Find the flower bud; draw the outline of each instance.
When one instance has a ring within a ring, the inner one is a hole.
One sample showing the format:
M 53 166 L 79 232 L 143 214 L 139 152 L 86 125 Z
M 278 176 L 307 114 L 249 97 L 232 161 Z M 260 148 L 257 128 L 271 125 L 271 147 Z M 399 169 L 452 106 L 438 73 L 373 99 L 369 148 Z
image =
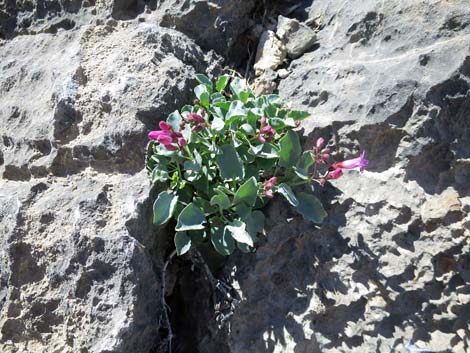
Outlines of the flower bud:
M 187 144 L 187 142 L 185 138 L 181 137 L 179 138 L 178 139 L 178 144 L 182 147 L 186 146 Z
M 321 138 L 318 138 L 316 142 L 316 146 L 317 148 L 321 148 L 324 144 L 325 141 L 323 137 L 319 137 Z
M 159 124 L 160 129 L 163 131 L 168 131 L 172 129 L 171 125 L 170 125 L 164 121 L 160 121 Z

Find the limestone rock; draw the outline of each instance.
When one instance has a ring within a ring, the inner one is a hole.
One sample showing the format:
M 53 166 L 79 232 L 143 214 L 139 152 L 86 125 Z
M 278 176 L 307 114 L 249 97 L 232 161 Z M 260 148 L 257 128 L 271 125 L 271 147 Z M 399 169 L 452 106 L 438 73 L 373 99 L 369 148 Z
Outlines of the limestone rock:
M 258 76 L 264 71 L 270 69 L 274 70 L 280 65 L 281 65 L 286 57 L 286 49 L 282 42 L 278 39 L 273 31 L 268 30 L 263 33 L 259 41 L 256 55 L 254 68 L 257 76 Z
M 306 148 L 310 148 L 320 135 L 331 141 L 338 153 L 333 157 L 339 160 L 366 151 L 370 167 L 363 173 L 350 171 L 330 185 L 314 190 L 328 206 L 328 218 L 320 228 L 305 222 L 281 200 L 268 208 L 268 233 L 254 254 L 233 258 L 228 268 L 233 269 L 232 277 L 243 300 L 231 319 L 231 332 L 225 345 L 230 352 L 410 352 L 416 350 L 467 352 L 469 336 L 461 337 L 459 327 L 468 332 L 467 312 L 469 305 L 470 273 L 466 264 L 470 259 L 470 220 L 466 204 L 470 191 L 468 164 L 470 156 L 470 25 L 470 10 L 464 1 L 403 2 L 399 3 L 368 1 L 348 3 L 320 0 L 307 7 L 299 21 L 321 21 L 318 36 L 319 47 L 291 62 L 288 68 L 291 74 L 279 82 L 279 94 L 294 107 L 310 111 L 311 117 L 302 122 Z
M 181 33 L 152 24 L 134 22 L 122 23 L 112 20 L 104 24 L 51 34 L 24 35 L 8 40 L 0 49 L 1 74 L 0 121 L 1 148 L 0 183 L 1 262 L 0 352 L 19 352 L 148 352 L 159 345 L 160 286 L 158 270 L 161 260 L 155 253 L 157 233 L 151 223 L 152 210 L 149 180 L 143 168 L 147 132 L 158 126 L 158 122 L 183 102 L 189 101 L 194 74 L 217 64 L 217 58 L 205 55 L 196 44 Z M 167 247 L 167 243 L 159 243 L 161 253 Z M 165 233 L 159 230 L 161 239 Z
M 299 57 L 311 48 L 316 43 L 316 35 L 313 29 L 295 19 L 287 18 L 283 16 L 279 16 L 276 34 L 283 42 L 286 48 L 288 57 L 294 59 Z
M 155 15 L 157 20 L 162 26 L 174 28 L 184 33 L 194 40 L 202 47 L 207 50 L 212 49 L 221 54 L 226 55 L 241 33 L 248 29 L 252 22 L 250 18 L 255 7 L 255 0 L 218 0 L 214 1 L 202 0 L 189 1 L 169 0 L 161 1 Z

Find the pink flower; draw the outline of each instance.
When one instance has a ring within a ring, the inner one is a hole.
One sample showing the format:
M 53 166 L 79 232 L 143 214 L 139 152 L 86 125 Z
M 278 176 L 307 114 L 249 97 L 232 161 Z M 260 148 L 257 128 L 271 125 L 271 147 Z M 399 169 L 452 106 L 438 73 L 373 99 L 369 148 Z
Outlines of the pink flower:
M 168 131 L 151 131 L 148 135 L 149 139 L 156 140 L 162 144 L 164 145 L 171 144 L 173 141 L 173 139 Z
M 183 147 L 187 145 L 187 142 L 185 138 L 181 137 L 179 138 L 178 139 L 178 144 Z
M 318 138 L 316 142 L 316 146 L 318 149 L 322 147 L 323 146 L 325 141 L 323 137 L 319 137 L 321 138 Z
M 352 159 L 347 160 L 333 164 L 333 168 L 338 169 L 336 168 L 349 169 L 359 168 L 360 172 L 363 172 L 368 165 L 368 160 L 365 159 L 365 151 L 363 151 L 359 157 Z
M 171 125 L 170 125 L 164 121 L 160 121 L 159 124 L 160 129 L 164 131 L 170 131 L 172 129 Z
M 264 186 L 265 189 L 272 189 L 275 185 L 277 182 L 277 177 L 273 176 L 275 177 L 270 178 L 269 180 L 265 181 Z
M 272 177 L 268 180 L 264 182 L 263 187 L 263 195 L 269 198 L 273 198 L 273 193 L 272 189 L 275 185 L 277 182 L 277 177 L 273 176 L 275 177 Z
M 260 131 L 257 135 L 258 140 L 262 143 L 266 143 L 266 141 L 270 139 L 270 137 L 275 135 L 276 133 L 275 129 L 271 127 L 271 126 L 267 124 L 267 120 L 265 117 L 261 117 L 260 120 L 261 128 L 260 126 Z
M 196 113 L 189 113 L 186 118 L 189 122 L 199 124 L 205 123 L 205 119 L 200 115 Z
M 174 131 L 171 125 L 163 121 L 159 121 L 159 126 L 162 130 L 155 131 L 151 131 L 148 135 L 149 139 L 157 141 L 164 146 L 167 150 L 172 151 L 178 150 L 181 147 L 185 146 L 187 143 L 183 136 L 180 132 Z
M 328 173 L 328 175 L 326 177 L 327 180 L 332 179 L 336 179 L 340 178 L 343 174 L 343 173 L 342 169 L 338 168 Z

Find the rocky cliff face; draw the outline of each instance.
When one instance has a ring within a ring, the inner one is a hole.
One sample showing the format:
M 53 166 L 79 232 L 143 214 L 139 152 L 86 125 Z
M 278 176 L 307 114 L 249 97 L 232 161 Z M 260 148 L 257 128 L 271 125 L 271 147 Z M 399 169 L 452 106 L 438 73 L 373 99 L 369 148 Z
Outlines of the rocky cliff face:
M 103 2 L 62 1 L 0 2 L 0 261 L 0 351 L 5 352 L 156 352 L 162 341 L 160 271 L 169 243 L 164 230 L 151 227 L 151 190 L 143 166 L 147 131 L 155 127 L 160 119 L 189 100 L 195 72 L 217 72 L 222 61 L 243 63 L 243 71 L 257 60 L 257 70 L 250 71 L 258 91 L 276 91 L 293 106 L 310 111 L 313 116 L 302 124 L 306 148 L 319 136 L 328 138 L 338 151 L 338 159 L 366 149 L 371 168 L 361 175 L 351 172 L 325 188 L 315 190 L 329 205 L 329 216 L 322 228 L 304 222 L 279 199 L 265 211 L 269 219 L 267 233 L 255 253 L 234 255 L 217 274 L 227 278 L 243 300 L 220 331 L 216 327 L 208 286 L 181 260 L 170 271 L 176 352 L 416 352 L 421 348 L 437 352 L 467 352 L 470 348 L 470 12 L 467 1 L 393 1 L 389 2 L 285 1 L 163 1 L 119 0 Z M 260 37 L 257 57 L 253 54 Z

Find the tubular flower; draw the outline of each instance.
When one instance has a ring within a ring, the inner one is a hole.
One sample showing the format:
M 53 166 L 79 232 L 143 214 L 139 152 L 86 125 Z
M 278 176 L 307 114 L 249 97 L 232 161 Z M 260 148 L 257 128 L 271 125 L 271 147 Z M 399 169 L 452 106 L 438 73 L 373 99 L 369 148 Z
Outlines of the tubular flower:
M 172 126 L 167 123 L 163 121 L 159 121 L 159 126 L 161 130 L 156 131 L 152 131 L 148 134 L 148 138 L 152 140 L 156 140 L 157 141 L 164 146 L 167 150 L 172 151 L 178 150 L 181 147 L 186 146 L 187 142 L 183 137 L 181 133 L 173 130 Z
M 192 131 L 194 132 L 198 132 L 202 130 L 206 127 L 208 126 L 208 125 L 204 117 L 206 116 L 205 110 L 201 108 L 198 112 L 199 113 L 191 113 L 187 114 L 186 119 L 191 125 L 192 127 Z
M 325 142 L 324 138 L 320 136 L 317 140 L 315 145 L 312 150 L 315 154 L 315 162 L 318 163 L 326 164 L 326 163 L 330 157 L 329 152 L 330 154 L 330 148 L 322 148 Z
M 268 180 L 264 182 L 263 187 L 263 195 L 269 198 L 273 198 L 273 192 L 272 190 L 275 185 L 277 182 L 277 177 L 273 176 L 275 177 L 272 177 Z
M 333 168 L 338 169 L 336 168 L 346 169 L 350 169 L 359 168 L 360 172 L 363 172 L 368 165 L 368 160 L 365 159 L 365 151 L 363 151 L 359 157 L 352 159 L 347 160 L 333 164 Z
M 276 131 L 271 126 L 267 124 L 267 119 L 263 116 L 260 120 L 261 125 L 260 130 L 260 131 L 257 135 L 258 140 L 262 143 L 266 143 L 270 138 L 276 134 Z

